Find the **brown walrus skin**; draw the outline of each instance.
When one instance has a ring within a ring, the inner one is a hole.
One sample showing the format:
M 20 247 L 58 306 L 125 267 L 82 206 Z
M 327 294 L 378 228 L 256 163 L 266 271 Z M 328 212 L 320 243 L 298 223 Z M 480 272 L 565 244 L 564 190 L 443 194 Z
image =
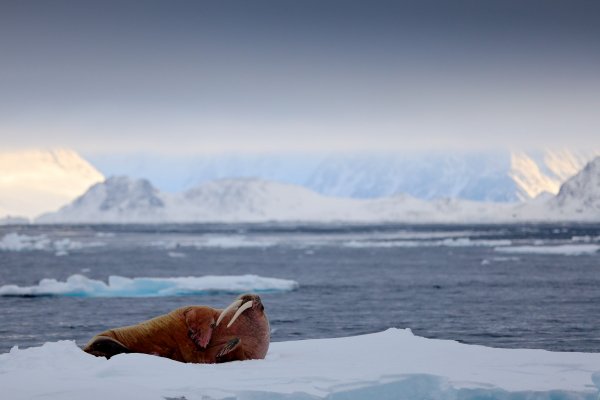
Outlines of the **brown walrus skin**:
M 191 363 L 218 363 L 237 360 L 262 359 L 266 356 L 270 340 L 270 327 L 264 308 L 259 296 L 254 294 L 243 294 L 225 310 L 216 309 L 205 306 L 191 306 L 179 308 L 169 313 L 135 325 L 111 329 L 97 335 L 82 349 L 91 354 L 108 358 L 121 353 L 144 353 L 169 358 L 177 361 Z M 222 311 L 226 311 L 221 321 L 217 321 Z M 231 325 L 227 326 L 236 315 L 240 314 Z

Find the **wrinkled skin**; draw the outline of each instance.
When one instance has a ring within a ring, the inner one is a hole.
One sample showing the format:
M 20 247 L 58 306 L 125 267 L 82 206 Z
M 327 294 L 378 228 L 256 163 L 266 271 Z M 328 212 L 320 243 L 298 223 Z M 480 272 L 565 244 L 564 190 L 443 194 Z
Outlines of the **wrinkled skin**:
M 217 327 L 216 323 L 222 310 L 204 306 L 191 306 L 179 308 L 169 313 L 135 325 L 111 329 L 97 335 L 82 349 L 91 354 L 108 358 L 121 353 L 144 353 L 169 358 L 180 362 L 199 363 L 218 363 L 237 360 L 262 359 L 266 356 L 270 340 L 270 326 L 259 295 L 245 294 L 238 297 L 244 303 L 252 300 L 252 307 L 243 311 L 228 329 L 227 325 L 233 318 L 237 308 L 227 312 Z

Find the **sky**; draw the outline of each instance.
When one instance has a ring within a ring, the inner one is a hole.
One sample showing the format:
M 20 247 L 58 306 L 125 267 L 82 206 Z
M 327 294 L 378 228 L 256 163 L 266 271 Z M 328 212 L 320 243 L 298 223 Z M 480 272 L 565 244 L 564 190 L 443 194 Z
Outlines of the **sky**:
M 585 148 L 600 147 L 600 1 L 505 0 L 501 1 L 292 1 L 284 0 L 262 1 L 39 1 L 0 1 L 0 137 L 3 148 L 69 147 L 86 154 L 145 153 L 173 155 L 233 152 L 335 151 L 564 146 Z

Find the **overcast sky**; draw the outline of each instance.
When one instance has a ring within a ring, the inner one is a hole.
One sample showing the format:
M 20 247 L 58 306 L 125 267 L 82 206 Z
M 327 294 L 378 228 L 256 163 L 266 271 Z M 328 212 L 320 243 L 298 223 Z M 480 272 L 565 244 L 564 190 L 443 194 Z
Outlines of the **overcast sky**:
M 574 147 L 600 146 L 600 1 L 509 1 L 305 1 L 142 1 L 126 1 L 1 1 L 0 6 L 0 134 L 3 148 L 65 146 L 87 153 L 148 152 L 169 154 L 219 152 L 442 149 L 451 147 L 459 149 L 500 146 L 521 147 L 559 145 Z

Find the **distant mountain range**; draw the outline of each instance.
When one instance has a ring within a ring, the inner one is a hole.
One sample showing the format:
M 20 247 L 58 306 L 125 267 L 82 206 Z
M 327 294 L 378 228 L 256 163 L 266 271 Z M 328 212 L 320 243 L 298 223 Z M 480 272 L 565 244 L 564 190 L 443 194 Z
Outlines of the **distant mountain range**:
M 287 155 L 191 157 L 180 159 L 141 159 L 133 155 L 120 166 L 125 170 L 135 164 L 138 171 L 128 178 L 122 176 L 106 180 L 96 168 L 71 150 L 0 152 L 0 224 L 23 222 L 18 217 L 34 218 L 68 204 L 59 214 L 72 221 L 82 221 L 96 214 L 100 221 L 151 221 L 284 220 L 294 217 L 300 220 L 324 218 L 328 220 L 379 220 L 429 216 L 433 219 L 455 218 L 457 210 L 478 219 L 486 209 L 504 210 L 519 219 L 524 212 L 531 216 L 544 212 L 539 205 L 558 193 L 562 183 L 580 170 L 596 152 L 553 151 L 446 154 L 422 154 Z M 578 208 L 586 214 L 596 201 L 589 185 L 571 189 L 572 183 L 562 188 L 573 195 L 560 194 L 552 212 L 558 215 L 575 215 Z M 148 180 L 136 178 L 141 174 L 169 181 L 172 187 L 186 187 L 176 192 L 154 187 Z M 40 221 L 55 218 L 47 214 Z M 530 203 L 536 205 L 538 212 L 532 209 Z M 499 215 L 507 219 L 503 210 Z M 290 206 L 296 214 L 290 215 Z
M 93 184 L 104 181 L 104 176 L 89 163 L 72 150 L 62 149 L 55 150 L 33 150 L 10 152 L 0 152 L 0 223 L 5 216 L 33 218 L 44 212 L 55 210 L 71 201 L 83 193 Z M 19 220 L 14 218 L 5 220 L 14 222 Z
M 325 196 L 300 186 L 254 179 L 226 179 L 209 182 L 178 194 L 162 193 L 146 180 L 123 177 L 113 177 L 94 185 L 83 195 L 70 204 L 53 213 L 44 214 L 35 221 L 41 223 L 147 223 L 170 222 L 257 222 L 280 221 L 327 222 L 399 222 L 424 223 L 429 222 L 456 223 L 530 221 L 600 221 L 600 156 L 586 165 L 584 169 L 563 184 L 557 195 L 547 194 L 529 202 L 509 203 L 479 202 L 457 199 L 441 199 L 426 201 L 406 195 L 399 195 L 374 199 L 357 199 Z
M 237 178 L 254 178 L 303 186 L 321 194 L 338 197 L 365 198 L 377 198 L 405 194 L 421 199 L 456 198 L 480 201 L 511 202 L 531 199 L 546 191 L 556 195 L 561 184 L 580 170 L 589 161 L 600 153 L 596 151 L 575 151 L 563 150 L 442 153 L 410 152 L 402 153 L 308 154 L 279 154 L 166 157 L 142 155 L 108 156 L 91 156 L 91 161 L 106 175 L 125 175 L 135 178 L 147 178 L 163 191 L 180 192 L 213 180 Z

